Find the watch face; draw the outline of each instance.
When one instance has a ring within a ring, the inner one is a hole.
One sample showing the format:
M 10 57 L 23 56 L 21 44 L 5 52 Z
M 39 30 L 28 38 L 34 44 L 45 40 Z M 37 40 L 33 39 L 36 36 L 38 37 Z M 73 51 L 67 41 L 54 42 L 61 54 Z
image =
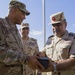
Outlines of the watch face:
M 37 60 L 45 67 L 43 68 L 47 69 L 48 68 L 49 60 L 49 59 L 50 58 L 44 57 Z

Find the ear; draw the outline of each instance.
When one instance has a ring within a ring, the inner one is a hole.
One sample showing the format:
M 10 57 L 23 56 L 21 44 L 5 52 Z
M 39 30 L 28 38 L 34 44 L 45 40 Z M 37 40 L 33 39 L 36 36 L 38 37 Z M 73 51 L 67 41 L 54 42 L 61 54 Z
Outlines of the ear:
M 17 6 L 13 7 L 13 14 L 17 12 L 18 12 L 18 8 L 16 7 Z
M 65 22 L 65 27 L 67 27 L 67 22 Z

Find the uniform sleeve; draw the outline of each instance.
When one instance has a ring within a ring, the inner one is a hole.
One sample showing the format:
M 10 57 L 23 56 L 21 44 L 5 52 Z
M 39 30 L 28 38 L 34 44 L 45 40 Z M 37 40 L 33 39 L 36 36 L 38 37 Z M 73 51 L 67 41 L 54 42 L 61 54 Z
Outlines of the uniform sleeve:
M 7 65 L 10 64 L 8 65 L 15 64 L 20 64 L 25 63 L 26 58 L 26 54 L 25 56 L 21 51 L 17 51 L 10 48 L 9 47 L 6 43 L 5 39 L 6 37 L 4 34 L 2 24 L 0 22 L 0 62 Z
M 35 48 L 37 53 L 39 50 L 38 44 L 36 39 L 35 44 Z
M 74 39 L 70 49 L 70 57 L 75 57 L 75 37 Z
M 42 51 L 46 56 L 46 52 L 47 48 L 51 43 L 51 38 L 54 36 L 49 36 L 49 38 L 48 38 L 45 46 L 42 50 Z
M 46 45 L 50 44 L 50 39 L 47 39 Z
M 54 36 L 55 35 L 52 35 L 48 37 L 46 44 L 47 45 L 51 44 L 51 41 Z

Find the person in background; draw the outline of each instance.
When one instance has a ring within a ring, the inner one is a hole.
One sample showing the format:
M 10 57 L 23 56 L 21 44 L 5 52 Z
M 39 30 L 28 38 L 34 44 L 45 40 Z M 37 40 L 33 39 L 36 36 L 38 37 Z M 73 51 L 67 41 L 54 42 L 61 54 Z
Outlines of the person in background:
M 21 26 L 21 34 L 22 38 L 21 36 L 24 49 L 24 51 L 27 55 L 31 56 L 29 55 L 33 55 L 39 51 L 39 49 L 38 44 L 36 39 L 34 38 L 29 37 L 30 27 L 29 28 L 29 23 L 22 23 Z M 28 65 L 24 65 L 24 71 L 25 69 L 24 74 L 25 75 L 36 75 L 36 71 L 32 70 Z

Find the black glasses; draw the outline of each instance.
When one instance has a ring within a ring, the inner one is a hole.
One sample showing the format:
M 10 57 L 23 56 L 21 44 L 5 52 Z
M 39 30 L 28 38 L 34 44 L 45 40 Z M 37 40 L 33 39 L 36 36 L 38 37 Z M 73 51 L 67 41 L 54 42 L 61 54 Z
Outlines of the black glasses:
M 23 30 L 29 30 L 29 28 L 27 27 L 23 28 L 21 29 Z

